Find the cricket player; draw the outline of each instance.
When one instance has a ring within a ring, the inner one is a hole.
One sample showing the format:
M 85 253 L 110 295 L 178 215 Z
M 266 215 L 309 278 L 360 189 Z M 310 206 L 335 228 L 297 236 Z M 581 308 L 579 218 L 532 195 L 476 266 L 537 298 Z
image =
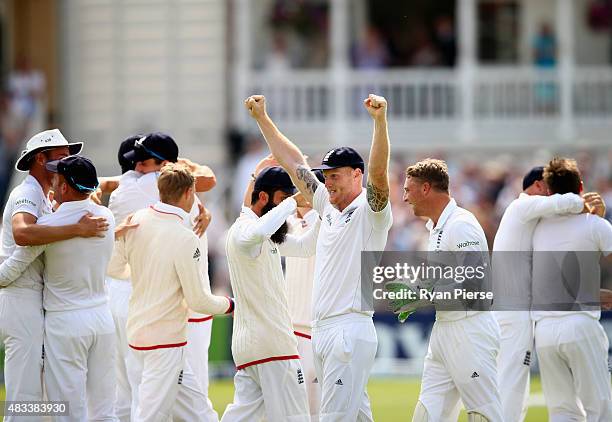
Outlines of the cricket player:
M 87 215 L 76 223 L 59 227 L 37 224 L 37 219 L 52 212 L 52 206 L 48 196 L 51 185 L 52 174 L 45 167 L 47 162 L 80 152 L 83 143 L 68 143 L 59 130 L 53 129 L 36 134 L 28 142 L 16 164 L 17 170 L 29 173 L 23 182 L 12 191 L 5 206 L 2 224 L 2 255 L 9 257 L 17 245 L 37 245 L 70 239 L 77 236 L 86 237 L 101 235 L 108 229 L 108 223 L 102 218 Z M 42 261 L 39 257 L 32 263 L 17 280 L 7 287 L 0 290 L 0 337 L 5 349 L 4 375 L 7 401 L 42 401 L 42 358 L 43 330 L 42 289 Z M 19 419 L 23 421 L 36 420 L 36 418 L 24 416 Z M 5 420 L 14 420 L 13 416 L 5 416 Z
M 315 422 L 319 420 L 318 416 L 321 398 L 321 389 L 315 372 L 312 344 L 312 295 L 315 265 L 315 256 L 306 258 L 296 257 L 286 257 L 285 264 L 285 277 L 287 284 L 287 292 L 289 312 L 291 316 L 298 345 L 298 352 L 304 375 L 307 390 L 311 421 Z M 320 217 L 316 211 L 308 207 L 298 207 L 296 213 L 287 219 L 289 233 L 298 236 L 304 233 L 320 221 Z M 321 170 L 313 171 L 320 182 L 324 183 L 325 179 Z
M 105 218 L 111 228 L 104 237 L 83 238 L 79 237 L 38 246 L 17 248 L 11 257 L 0 266 L 0 284 L 4 285 L 18 278 L 37 257 L 42 255 L 44 267 L 43 307 L 45 311 L 44 329 L 45 363 L 44 377 L 47 397 L 52 401 L 68 401 L 69 415 L 55 418 L 66 421 L 82 421 L 87 420 L 114 421 L 115 362 L 114 325 L 108 304 L 105 288 L 105 273 L 113 248 L 114 218 L 108 209 L 93 203 L 88 197 L 97 188 L 98 182 L 96 171 L 92 162 L 86 158 L 74 155 L 46 163 L 46 169 L 54 173 L 53 186 L 55 200 L 60 204 L 55 212 L 43 216 L 38 220 L 39 224 L 59 227 L 77 223 L 86 213 Z
M 599 195 L 590 194 L 584 199 L 575 193 L 556 194 L 548 196 L 548 189 L 543 179 L 544 167 L 540 166 L 530 170 L 523 179 L 523 192 L 506 209 L 499 226 L 493 245 L 494 282 L 503 282 L 503 286 L 494 286 L 495 296 L 505 309 L 495 313 L 501 332 L 500 353 L 498 357 L 499 384 L 505 422 L 520 422 L 524 420 L 527 410 L 527 401 L 529 394 L 530 365 L 534 342 L 533 331 L 533 323 L 528 309 L 531 302 L 531 293 L 532 241 L 535 228 L 540 219 L 565 214 L 576 214 L 586 211 L 591 200 L 600 201 Z
M 504 421 L 498 384 L 496 359 L 499 351 L 500 331 L 492 312 L 480 311 L 438 311 L 430 339 L 428 352 L 425 359 L 420 395 L 413 416 L 413 422 L 454 421 L 458 419 L 460 398 L 466 409 L 469 421 L 482 421 L 499 422 Z M 443 160 L 426 159 L 407 168 L 403 200 L 411 205 L 416 216 L 429 218 L 426 226 L 430 233 L 428 251 L 437 252 L 454 252 L 458 255 L 464 252 L 488 252 L 487 240 L 480 225 L 472 213 L 458 206 L 449 193 L 449 179 L 447 165 Z
M 287 218 L 295 213 L 297 207 L 306 204 L 302 195 L 290 196 L 296 191 L 288 174 L 280 167 L 267 167 L 258 174 L 247 190 L 251 192 L 250 207 L 244 207 L 240 216 L 228 231 L 226 247 L 231 283 L 237 306 L 234 318 L 232 341 L 232 353 L 237 369 L 234 379 L 235 387 L 234 401 L 227 408 L 222 418 L 223 422 L 266 420 L 273 422 L 292 421 L 310 421 L 306 388 L 303 370 L 300 364 L 296 341 L 288 309 L 285 280 L 283 276 L 280 255 L 310 257 L 315 253 L 317 231 L 314 227 L 306 234 L 298 238 L 287 234 Z
M 612 420 L 612 394 L 608 364 L 608 339 L 599 321 L 601 312 L 598 306 L 582 308 L 576 311 L 564 311 L 557 307 L 538 309 L 538 305 L 559 303 L 556 299 L 569 292 L 571 302 L 579 303 L 585 291 L 591 289 L 591 296 L 598 297 L 600 280 L 599 263 L 601 255 L 609 257 L 612 250 L 612 227 L 608 221 L 596 215 L 584 213 L 542 218 L 533 233 L 533 305 L 532 316 L 535 321 L 535 337 L 541 378 L 550 420 L 554 422 L 576 420 L 600 422 Z M 581 193 L 582 188 L 581 176 L 575 160 L 555 157 L 545 168 L 543 178 L 552 194 Z
M 136 391 L 131 392 L 136 399 L 136 411 L 131 420 L 138 421 L 157 421 L 171 418 L 179 387 L 183 381 L 187 339 L 187 325 L 190 309 L 211 315 L 233 312 L 233 303 L 232 299 L 211 295 L 209 286 L 202 277 L 199 262 L 202 256 L 198 237 L 185 226 L 195 200 L 195 178 L 185 166 L 171 163 L 162 168 L 158 180 L 160 201 L 153 206 L 139 211 L 132 217 L 132 222 L 139 225 L 116 242 L 115 249 L 108 271 L 109 275 L 117 279 L 131 279 L 132 285 L 127 324 L 127 337 L 131 348 L 127 363 L 130 376 L 135 378 Z
M 266 112 L 265 97 L 255 94 L 245 100 L 245 106 L 258 125 L 273 155 L 290 176 L 296 186 L 322 218 L 321 228 L 318 236 L 312 301 L 313 312 L 312 344 L 318 381 L 321 385 L 322 399 L 319 417 L 321 421 L 338 421 L 373 420 L 366 387 L 377 349 L 377 337 L 373 322 L 372 296 L 362 298 L 361 279 L 361 251 L 384 250 L 392 219 L 389 195 L 388 165 L 389 161 L 389 142 L 386 117 L 387 103 L 383 97 L 370 95 L 363 104 L 375 123 L 368 167 L 367 189 L 363 188 L 364 162 L 360 155 L 350 147 L 335 148 L 327 152 L 320 167 L 325 176 L 325 184 L 320 183 L 310 169 L 301 151 L 278 130 Z
M 161 133 L 150 134 L 131 137 L 121 144 L 119 162 L 123 169 L 131 165 L 135 170 L 124 172 L 119 180 L 118 188 L 112 192 L 109 201 L 109 208 L 113 213 L 117 221 L 122 221 L 138 210 L 152 206 L 159 201 L 158 182 L 159 170 L 167 163 L 186 160 L 178 158 L 179 150 L 175 141 L 168 135 Z M 183 380 L 174 406 L 175 416 L 181 419 L 195 418 L 202 421 L 218 421 L 218 417 L 208 398 L 208 349 L 212 324 L 212 316 L 195 314 L 189 317 L 187 357 Z M 129 299 L 132 288 L 130 281 L 108 278 L 110 301 L 116 326 L 118 353 L 116 414 L 121 421 L 128 421 L 135 408 L 132 398 L 130 381 L 126 362 L 129 356 L 126 329 Z M 189 217 L 185 221 L 186 227 L 193 229 L 200 238 L 200 252 L 207 258 L 207 241 L 204 231 L 210 219 L 208 212 L 196 198 Z M 196 188 L 205 191 L 211 189 L 217 183 L 214 174 L 205 166 L 199 166 L 189 162 L 191 168 L 197 171 Z M 200 262 L 203 277 L 208 280 L 208 261 L 204 257 Z M 192 381 L 198 385 L 191 385 Z

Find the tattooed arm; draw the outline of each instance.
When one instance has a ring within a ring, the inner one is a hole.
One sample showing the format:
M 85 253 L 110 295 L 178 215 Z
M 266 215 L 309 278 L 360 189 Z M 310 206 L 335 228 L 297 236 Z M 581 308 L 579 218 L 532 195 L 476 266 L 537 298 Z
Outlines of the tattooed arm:
M 390 190 L 388 173 L 390 150 L 386 116 L 387 102 L 383 97 L 371 95 L 364 101 L 364 105 L 374 121 L 374 130 L 368 165 L 367 192 L 367 199 L 370 207 L 373 211 L 378 212 L 384 209 L 388 202 Z
M 251 115 L 256 121 L 274 157 L 283 168 L 287 171 L 296 187 L 298 188 L 308 202 L 312 203 L 314 194 L 320 183 L 310 169 L 306 161 L 304 156 L 297 146 L 281 133 L 267 114 L 265 106 L 265 97 L 260 95 L 255 95 L 245 99 L 245 106 Z

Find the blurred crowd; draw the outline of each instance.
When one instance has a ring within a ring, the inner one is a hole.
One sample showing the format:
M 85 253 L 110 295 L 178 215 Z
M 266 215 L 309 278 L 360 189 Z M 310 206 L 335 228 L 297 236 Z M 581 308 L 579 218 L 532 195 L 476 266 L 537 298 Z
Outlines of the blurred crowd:
M 598 191 L 608 205 L 606 218 L 612 222 L 612 150 L 602 154 L 600 150 L 579 151 L 524 151 L 517 153 L 488 152 L 458 153 L 435 151 L 398 156 L 392 152 L 392 162 L 390 167 L 391 199 L 394 223 L 388 237 L 387 250 L 404 251 L 420 251 L 427 250 L 428 233 L 425 227 L 425 221 L 414 216 L 411 207 L 402 201 L 403 185 L 407 166 L 427 157 L 445 159 L 449 165 L 451 194 L 459 204 L 474 213 L 484 230 L 491 250 L 498 226 L 505 209 L 521 193 L 523 176 L 534 166 L 545 165 L 556 155 L 572 157 L 578 161 L 582 174 L 585 192 Z M 214 223 L 210 225 L 208 234 L 212 274 L 211 279 L 216 289 L 229 290 L 229 276 L 226 269 L 225 250 L 225 233 L 238 215 L 243 199 L 244 190 L 257 163 L 269 153 L 262 139 L 255 136 L 247 139 L 244 149 L 233 172 L 227 203 L 211 203 Z M 325 151 L 309 157 L 311 165 L 318 164 Z M 368 151 L 360 151 L 364 157 L 368 157 Z
M 27 57 L 23 56 L 17 59 L 15 68 L 9 74 L 3 91 L 0 91 L 0 200 L 3 204 L 6 195 L 14 165 L 24 141 L 31 134 L 42 129 L 41 125 L 44 125 L 44 100 L 46 96 L 46 82 L 43 73 L 33 67 Z

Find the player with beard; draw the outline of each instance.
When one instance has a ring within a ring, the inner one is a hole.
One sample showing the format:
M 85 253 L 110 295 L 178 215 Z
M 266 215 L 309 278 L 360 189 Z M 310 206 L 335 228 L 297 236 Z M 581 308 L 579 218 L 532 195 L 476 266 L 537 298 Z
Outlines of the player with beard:
M 235 311 L 232 340 L 232 354 L 238 370 L 234 378 L 235 386 L 234 402 L 227 407 L 222 422 L 264 419 L 271 421 L 310 421 L 306 387 L 303 371 L 300 364 L 296 341 L 288 308 L 285 282 L 281 265 L 281 255 L 306 257 L 314 255 L 319 224 L 299 238 L 288 234 L 287 218 L 295 213 L 298 206 L 305 206 L 306 202 L 301 194 L 294 195 L 295 189 L 288 174 L 281 167 L 266 167 L 255 178 L 249 207 L 244 207 L 240 216 L 228 231 L 226 246 L 232 288 L 237 306 Z

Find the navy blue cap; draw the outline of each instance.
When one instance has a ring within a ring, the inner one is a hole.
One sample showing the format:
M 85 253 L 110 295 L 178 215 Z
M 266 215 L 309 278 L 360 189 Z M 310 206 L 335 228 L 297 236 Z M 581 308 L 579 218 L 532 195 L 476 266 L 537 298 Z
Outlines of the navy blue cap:
M 261 171 L 254 182 L 254 191 L 260 191 L 281 190 L 292 195 L 297 191 L 287 172 L 282 167 L 267 167 Z
M 321 165 L 313 168 L 313 170 L 325 170 L 343 167 L 351 167 L 355 169 L 358 168 L 364 171 L 364 162 L 362 157 L 351 147 L 340 147 L 328 151 L 324 157 Z
M 46 162 L 46 169 L 51 172 L 57 173 L 63 175 L 69 185 L 81 193 L 89 193 L 95 191 L 98 187 L 97 173 L 94 164 L 87 158 L 81 156 L 73 155 L 57 160 Z
M 118 161 L 123 174 L 124 173 L 130 170 L 134 170 L 135 166 L 135 162 L 131 160 L 126 159 L 125 156 L 128 152 L 133 151 L 134 149 L 135 142 L 145 135 L 139 134 L 137 135 L 131 136 L 123 141 L 120 146 L 118 152 Z
M 148 159 L 155 158 L 164 161 L 176 162 L 178 159 L 178 146 L 172 137 L 166 134 L 159 132 L 155 132 L 142 137 L 135 141 L 133 150 L 124 154 L 124 159 L 135 162 L 143 161 Z
M 531 186 L 535 181 L 541 180 L 543 179 L 543 175 L 544 167 L 542 166 L 538 166 L 533 168 L 524 176 L 523 181 L 523 190 L 525 190 Z

